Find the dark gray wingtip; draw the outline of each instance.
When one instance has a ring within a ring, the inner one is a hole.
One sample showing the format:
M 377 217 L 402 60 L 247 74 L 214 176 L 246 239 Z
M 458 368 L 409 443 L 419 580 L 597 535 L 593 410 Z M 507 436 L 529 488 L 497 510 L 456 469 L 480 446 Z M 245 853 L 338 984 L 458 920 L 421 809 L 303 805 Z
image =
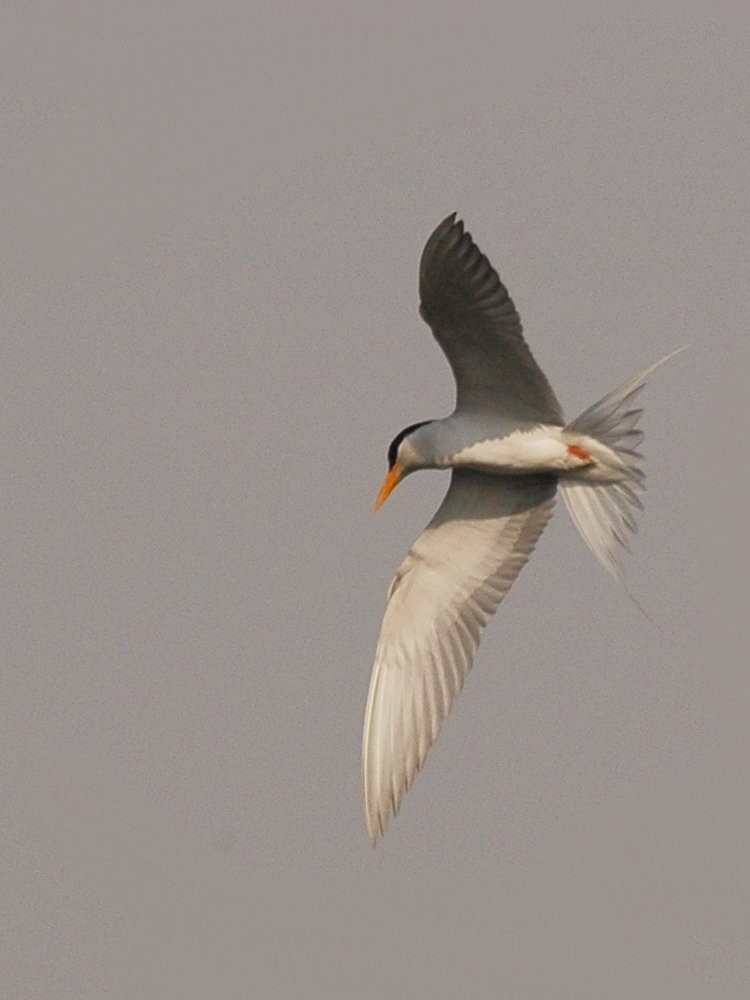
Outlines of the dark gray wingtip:
M 434 230 L 426 242 L 423 257 L 427 254 L 428 250 L 432 250 L 438 242 L 439 244 L 451 230 L 456 229 L 459 237 L 463 234 L 465 228 L 463 221 L 457 218 L 457 213 L 454 211 L 445 218 Z

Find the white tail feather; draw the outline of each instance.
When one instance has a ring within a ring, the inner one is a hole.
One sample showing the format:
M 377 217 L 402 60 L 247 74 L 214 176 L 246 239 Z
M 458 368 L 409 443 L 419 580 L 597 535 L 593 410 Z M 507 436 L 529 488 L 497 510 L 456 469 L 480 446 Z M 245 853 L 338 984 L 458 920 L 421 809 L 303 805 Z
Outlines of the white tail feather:
M 655 369 L 686 348 L 680 348 L 658 361 L 643 372 L 590 407 L 566 427 L 566 431 L 584 434 L 599 440 L 614 451 L 623 464 L 626 474 L 622 480 L 610 483 L 591 483 L 561 477 L 559 485 L 566 507 L 585 542 L 601 564 L 614 578 L 625 585 L 621 558 L 623 551 L 629 551 L 629 538 L 636 530 L 635 513 L 643 507 L 638 495 L 644 490 L 643 456 L 636 450 L 644 434 L 637 426 L 642 410 L 633 409 L 631 405 Z

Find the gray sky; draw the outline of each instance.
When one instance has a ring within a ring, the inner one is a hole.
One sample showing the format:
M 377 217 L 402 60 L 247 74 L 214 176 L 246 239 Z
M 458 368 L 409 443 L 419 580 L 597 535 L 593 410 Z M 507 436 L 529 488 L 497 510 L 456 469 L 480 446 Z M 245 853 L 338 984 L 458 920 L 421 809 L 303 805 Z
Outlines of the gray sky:
M 2 392 L 4 647 L 0 710 L 3 997 L 147 1000 L 260 997 L 738 998 L 750 983 L 750 853 L 747 562 L 747 427 L 750 26 L 746 5 L 659 4 L 658 13 L 623 5 L 549 4 L 520 13 L 501 4 L 158 4 L 10 3 L 2 36 Z M 386 588 L 407 547 L 433 512 L 447 482 L 439 473 L 412 477 L 376 519 L 371 512 L 391 438 L 403 425 L 451 410 L 450 370 L 417 314 L 417 259 L 433 225 L 456 209 L 508 284 L 534 352 L 570 416 L 671 349 L 689 342 L 691 350 L 658 372 L 645 394 L 649 493 L 628 578 L 659 627 L 650 627 L 584 549 L 562 506 L 487 633 L 468 685 L 384 842 L 370 849 L 361 812 L 359 759 L 362 713 Z

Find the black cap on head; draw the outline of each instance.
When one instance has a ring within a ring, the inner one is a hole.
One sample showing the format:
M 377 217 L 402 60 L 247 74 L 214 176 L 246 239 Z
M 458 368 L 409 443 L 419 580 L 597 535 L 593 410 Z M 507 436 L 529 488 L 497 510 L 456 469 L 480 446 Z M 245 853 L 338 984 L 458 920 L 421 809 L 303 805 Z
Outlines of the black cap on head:
M 395 463 L 399 446 L 403 439 L 419 427 L 423 426 L 432 421 L 422 421 L 408 426 L 398 433 L 391 443 L 388 450 L 388 466 L 390 470 Z

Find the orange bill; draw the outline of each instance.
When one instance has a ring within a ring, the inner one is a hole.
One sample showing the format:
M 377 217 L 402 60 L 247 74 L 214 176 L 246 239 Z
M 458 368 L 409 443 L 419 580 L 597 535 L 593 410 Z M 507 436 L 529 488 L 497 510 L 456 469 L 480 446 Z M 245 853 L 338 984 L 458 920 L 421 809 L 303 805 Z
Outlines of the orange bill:
M 389 471 L 385 479 L 375 502 L 375 509 L 379 510 L 402 479 L 403 477 L 403 471 L 400 465 L 396 462 Z

